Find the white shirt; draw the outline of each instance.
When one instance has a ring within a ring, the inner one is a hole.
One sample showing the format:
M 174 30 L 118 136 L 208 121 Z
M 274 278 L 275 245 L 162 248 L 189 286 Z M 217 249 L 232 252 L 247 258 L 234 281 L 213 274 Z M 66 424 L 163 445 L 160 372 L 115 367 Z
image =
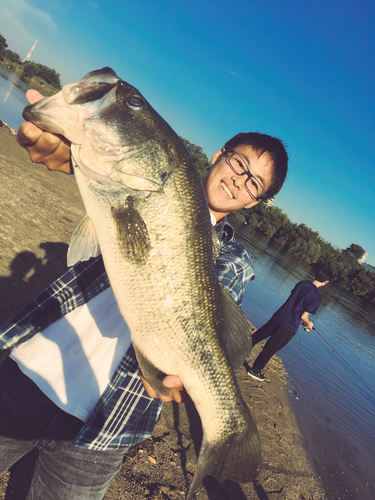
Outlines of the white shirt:
M 89 301 L 53 323 L 45 330 L 13 350 L 10 355 L 18 364 L 20 368 L 58 407 L 82 420 L 86 421 L 93 410 L 100 396 L 104 391 L 123 356 L 131 344 L 130 331 L 120 313 L 111 288 L 110 287 Z

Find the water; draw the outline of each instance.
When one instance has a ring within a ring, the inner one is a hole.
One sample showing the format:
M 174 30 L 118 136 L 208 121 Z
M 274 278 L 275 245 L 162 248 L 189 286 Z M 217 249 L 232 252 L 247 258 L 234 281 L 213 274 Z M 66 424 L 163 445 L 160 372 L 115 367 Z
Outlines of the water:
M 22 122 L 22 112 L 27 103 L 25 93 L 30 87 L 16 76 L 0 66 L 0 119 L 16 130 Z
M 308 450 L 330 500 L 373 500 L 375 496 L 374 478 L 375 454 L 375 342 L 375 308 L 364 304 L 344 290 L 331 283 L 321 289 L 322 303 L 317 314 L 311 317 L 317 329 L 335 348 L 371 388 L 367 387 L 315 332 L 306 333 L 300 328 L 296 337 L 279 353 L 289 374 L 290 384 L 290 400 Z M 258 327 L 264 324 L 286 299 L 297 281 L 312 278 L 310 267 L 279 248 L 257 233 L 249 233 L 246 226 L 238 226 L 238 239 L 248 246 L 255 260 L 256 278 L 247 288 L 244 298 L 243 309 L 248 318 Z M 24 94 L 28 86 L 0 67 L 0 118 L 16 130 L 21 123 L 23 107 L 27 104 Z
M 352 367 L 355 372 L 313 331 L 308 333 L 301 328 L 291 342 L 279 353 L 289 374 L 290 386 L 290 401 L 309 453 L 329 499 L 336 500 L 373 500 L 375 496 L 374 470 L 375 466 L 375 389 L 373 383 L 375 379 L 375 308 L 355 298 L 332 282 L 320 289 L 322 303 L 316 315 L 310 317 L 318 331 Z M 300 280 L 314 278 L 309 266 L 292 255 L 281 251 L 278 246 L 270 244 L 269 240 L 254 232 L 249 232 L 247 228 L 236 224 L 238 239 L 248 247 L 254 258 L 257 278 L 246 289 L 243 306 L 244 312 L 257 327 L 263 325 L 286 299 L 294 286 Z

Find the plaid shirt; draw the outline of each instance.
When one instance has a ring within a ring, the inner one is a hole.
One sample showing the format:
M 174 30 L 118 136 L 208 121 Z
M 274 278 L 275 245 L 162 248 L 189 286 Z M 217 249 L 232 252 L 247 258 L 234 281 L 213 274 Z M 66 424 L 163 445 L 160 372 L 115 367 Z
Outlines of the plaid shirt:
M 214 226 L 219 238 L 219 255 L 216 260 L 215 267 L 215 271 L 219 281 L 231 294 L 237 303 L 241 306 L 245 289 L 248 283 L 255 278 L 252 257 L 247 251 L 243 245 L 237 242 L 234 238 L 234 230 L 225 217 Z
M 121 449 L 125 451 L 131 446 L 151 436 L 162 407 L 162 402 L 147 395 L 139 376 L 138 366 L 133 348 L 131 346 L 122 359 L 106 389 L 100 398 L 93 412 L 71 444 L 93 450 L 110 450 Z M 101 256 L 85 262 L 79 262 L 0 328 L 0 359 L 5 358 L 13 348 L 47 328 L 50 324 L 88 301 L 110 286 Z M 235 241 L 233 228 L 224 219 L 215 226 L 219 239 L 219 256 L 216 262 L 216 270 L 219 280 L 232 294 L 235 300 L 240 303 L 246 284 L 255 277 L 252 268 L 252 259 L 243 246 Z

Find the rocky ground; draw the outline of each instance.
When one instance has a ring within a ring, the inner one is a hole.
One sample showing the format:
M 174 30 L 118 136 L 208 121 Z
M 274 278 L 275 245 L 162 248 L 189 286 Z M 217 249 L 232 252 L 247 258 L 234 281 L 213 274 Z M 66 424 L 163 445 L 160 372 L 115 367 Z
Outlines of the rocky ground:
M 19 146 L 10 130 L 4 125 L 0 129 L 0 324 L 5 321 L 66 270 L 65 257 L 71 234 L 83 214 L 83 208 L 74 179 L 60 173 L 51 173 L 42 165 L 32 165 L 26 152 Z M 257 422 L 262 445 L 263 467 L 257 480 L 248 484 L 238 484 L 228 480 L 220 486 L 212 477 L 206 477 L 196 494 L 197 500 L 283 500 L 324 500 L 325 496 L 311 465 L 303 445 L 303 441 L 287 398 L 288 385 L 286 372 L 279 358 L 275 357 L 265 369 L 266 381 L 262 383 L 250 379 L 242 367 L 237 373 L 242 393 Z M 167 403 L 164 407 L 153 437 L 130 450 L 125 456 L 122 468 L 106 494 L 105 500 L 140 500 L 145 499 L 172 500 L 183 499 L 194 472 L 201 433 L 199 421 L 192 405 Z M 24 500 L 36 455 L 32 452 L 0 477 L 0 500 Z M 256 355 L 258 345 L 251 357 Z

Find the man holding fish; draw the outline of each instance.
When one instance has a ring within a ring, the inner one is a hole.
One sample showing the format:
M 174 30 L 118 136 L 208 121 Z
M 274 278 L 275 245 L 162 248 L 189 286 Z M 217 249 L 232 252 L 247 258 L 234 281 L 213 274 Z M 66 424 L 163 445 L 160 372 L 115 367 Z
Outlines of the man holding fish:
M 206 368 L 212 364 L 225 376 L 244 361 L 236 354 L 222 354 L 222 340 L 205 345 L 205 339 L 194 340 L 207 346 L 196 354 L 203 362 L 202 378 L 195 384 L 195 371 L 182 366 L 180 371 L 173 368 L 181 354 L 169 365 L 165 351 L 160 362 L 154 347 L 142 345 L 142 338 L 134 336 L 142 327 L 136 322 L 155 313 L 148 310 L 153 299 L 151 290 L 147 301 L 134 316 L 121 306 L 121 283 L 116 283 L 116 272 L 112 272 L 104 237 L 100 233 L 100 220 L 103 210 L 92 214 L 106 268 L 93 236 L 90 252 L 83 257 L 78 243 L 92 230 L 91 221 L 86 219 L 72 238 L 77 242 L 70 251 L 71 269 L 0 329 L 0 341 L 5 360 L 0 364 L 0 429 L 0 470 L 5 470 L 34 447 L 39 447 L 39 455 L 29 495 L 36 499 L 101 498 L 121 466 L 123 456 L 128 448 L 150 436 L 161 409 L 161 401 L 183 400 L 183 385 L 198 407 L 202 399 L 196 387 L 205 385 Z M 229 311 L 239 333 L 245 329 L 239 308 L 232 305 L 233 299 L 240 305 L 246 284 L 254 277 L 251 258 L 243 246 L 234 240 L 233 229 L 224 218 L 234 210 L 252 207 L 276 194 L 282 187 L 287 171 L 287 154 L 281 140 L 262 134 L 244 133 L 231 138 L 212 158 L 212 168 L 203 182 L 204 193 L 218 240 L 214 271 L 220 283 L 231 294 L 222 296 L 220 286 L 213 293 L 220 296 L 220 307 L 215 309 L 209 299 L 204 309 L 212 310 L 211 322 L 218 323 L 220 331 L 227 323 L 222 310 Z M 164 166 L 153 166 L 153 177 L 137 177 L 121 170 L 111 181 L 111 196 L 118 188 L 124 172 L 131 193 L 118 208 L 114 200 L 108 216 L 114 219 L 115 237 L 121 235 L 125 242 L 120 252 L 136 275 L 147 272 L 144 263 L 151 259 L 165 233 L 149 230 L 152 213 L 166 206 L 158 203 L 161 195 L 169 189 L 168 179 L 173 179 L 174 172 L 168 160 Z M 255 478 L 260 466 L 260 447 L 255 424 L 239 395 L 232 406 L 219 407 L 222 420 L 228 412 L 227 422 L 243 432 L 237 436 L 232 429 L 218 432 L 204 423 L 212 420 L 213 412 L 206 418 L 204 409 L 199 408 L 205 435 L 195 477 L 187 498 L 191 498 L 200 480 L 209 473 L 221 480 L 229 477 L 240 482 Z M 29 151 L 31 161 L 43 163 L 51 170 L 73 174 L 72 159 L 77 180 L 83 171 L 82 185 L 86 182 L 87 170 L 92 174 L 95 164 L 77 126 L 62 129 L 41 124 L 47 133 L 28 121 L 19 128 L 18 142 Z M 140 110 L 149 106 L 140 94 L 110 71 L 102 71 L 98 85 L 96 71 L 62 92 L 62 98 L 75 109 L 83 104 L 117 98 L 120 105 L 125 100 L 134 120 L 138 119 Z M 174 149 L 188 163 L 187 155 L 173 137 L 169 150 L 158 128 L 140 154 L 160 159 Z M 168 310 L 172 307 L 180 286 L 175 273 L 155 293 L 156 298 L 168 288 L 163 305 Z M 202 256 L 209 276 L 212 259 L 209 224 L 202 233 L 192 236 L 198 249 L 202 237 L 208 256 Z M 92 130 L 97 141 L 102 125 L 92 114 L 83 130 Z M 106 174 L 94 172 L 88 188 L 98 191 Z M 206 274 L 200 271 L 200 255 L 187 272 L 187 276 Z M 239 334 L 225 343 L 229 353 L 234 342 L 239 351 L 242 339 Z M 194 173 L 182 190 L 200 189 Z M 124 218 L 135 241 L 128 242 L 121 225 Z M 148 195 L 139 200 L 135 194 L 142 182 Z M 108 153 L 108 133 L 97 148 Z M 238 391 L 229 374 L 227 384 L 229 394 Z M 150 107 L 152 118 L 162 129 L 166 126 Z M 133 147 L 116 144 L 116 151 L 135 152 Z M 32 107 L 24 116 L 40 124 Z M 41 96 L 33 91 L 27 95 L 30 102 L 38 101 Z M 231 444 L 220 440 L 227 432 L 233 433 Z M 158 278 L 168 270 L 170 259 L 162 265 Z M 196 220 L 207 218 L 203 203 Z M 199 290 L 196 308 L 207 298 Z M 214 278 L 208 276 L 209 290 L 216 287 Z M 155 333 L 166 326 L 155 320 Z M 174 341 L 167 349 L 173 359 Z M 208 391 L 205 401 L 217 396 Z M 149 330 L 149 342 L 153 345 L 153 332 Z M 180 316 L 181 324 L 186 325 L 188 318 Z M 184 292 L 179 308 L 189 294 Z M 221 458 L 224 445 L 228 457 Z M 179 225 L 185 224 L 184 217 L 180 215 Z M 50 132 L 64 132 L 65 138 Z M 241 456 L 241 442 L 247 446 Z M 141 366 L 144 378 L 140 376 L 138 362 Z M 173 212 L 166 212 L 168 219 L 173 217 Z M 178 202 L 171 209 L 178 212 Z M 131 290 L 135 295 L 140 284 Z

